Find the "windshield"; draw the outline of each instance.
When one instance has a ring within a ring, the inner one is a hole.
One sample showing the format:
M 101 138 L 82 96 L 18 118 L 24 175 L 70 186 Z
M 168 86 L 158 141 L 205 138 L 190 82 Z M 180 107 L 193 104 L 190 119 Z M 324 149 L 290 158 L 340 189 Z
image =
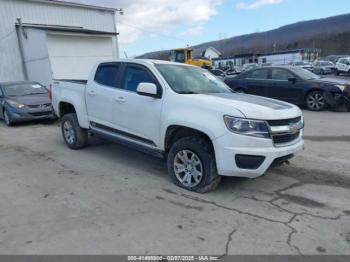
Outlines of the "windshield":
M 185 55 L 184 50 L 173 50 L 172 52 L 171 50 L 170 56 L 170 60 L 174 62 L 178 62 L 183 63 L 185 62 Z
M 308 70 L 301 68 L 292 68 L 291 70 L 302 79 L 305 80 L 318 79 L 321 77 L 313 73 Z
M 299 66 L 300 65 L 307 65 L 307 63 L 300 61 L 302 62 L 295 62 L 295 65 Z
M 334 64 L 330 62 L 321 62 L 321 65 L 324 66 L 331 66 Z
M 172 89 L 176 92 L 182 94 L 193 94 L 216 93 L 230 93 L 230 88 L 220 80 L 213 75 L 208 71 L 204 69 L 198 67 L 184 66 L 180 65 L 158 64 L 156 66 L 164 78 Z
M 15 84 L 7 85 L 3 86 L 4 93 L 8 96 L 23 96 L 30 95 L 43 94 L 48 93 L 47 89 L 37 83 L 18 83 L 20 84 Z

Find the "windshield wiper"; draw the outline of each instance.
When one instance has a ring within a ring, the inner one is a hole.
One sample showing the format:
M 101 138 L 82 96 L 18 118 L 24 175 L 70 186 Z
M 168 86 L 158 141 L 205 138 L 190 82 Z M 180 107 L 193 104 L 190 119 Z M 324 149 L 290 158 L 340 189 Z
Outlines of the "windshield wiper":
M 198 94 L 198 93 L 191 91 L 183 91 L 185 92 L 180 92 L 180 94 Z

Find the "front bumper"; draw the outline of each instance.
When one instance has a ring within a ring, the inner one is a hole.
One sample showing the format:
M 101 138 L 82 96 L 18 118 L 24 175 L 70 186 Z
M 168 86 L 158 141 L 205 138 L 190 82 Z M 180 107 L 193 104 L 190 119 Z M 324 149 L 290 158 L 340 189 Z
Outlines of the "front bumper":
M 271 139 L 265 139 L 235 134 L 230 132 L 223 136 L 218 138 L 213 141 L 216 158 L 218 173 L 223 176 L 230 176 L 254 178 L 262 175 L 271 167 L 281 160 L 286 160 L 291 157 L 296 153 L 303 150 L 304 146 L 304 143 L 302 139 L 302 131 L 300 131 L 299 137 L 289 145 L 276 147 L 273 143 Z M 237 162 L 237 156 L 250 156 L 253 158 L 263 160 L 255 166 L 246 166 L 246 168 Z
M 329 92 L 324 92 L 325 98 L 328 104 L 331 108 L 335 108 L 339 107 L 344 106 L 347 108 L 350 108 L 350 92 L 338 93 L 334 95 L 333 94 Z
M 52 107 L 50 106 L 51 107 L 37 108 L 27 108 L 27 107 L 20 109 L 18 109 L 10 107 L 7 108 L 9 114 L 12 122 L 22 122 L 35 120 L 50 119 L 54 119 L 55 117 L 54 111 Z

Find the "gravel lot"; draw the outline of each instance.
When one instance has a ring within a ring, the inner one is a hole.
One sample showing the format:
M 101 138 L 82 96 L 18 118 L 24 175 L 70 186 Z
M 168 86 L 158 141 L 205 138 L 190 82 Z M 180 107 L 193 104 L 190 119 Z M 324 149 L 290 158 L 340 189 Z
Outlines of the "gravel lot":
M 290 165 L 269 171 L 265 176 L 253 180 L 236 178 L 226 178 L 215 192 L 200 195 L 183 190 L 170 183 L 163 161 L 116 144 L 94 139 L 91 146 L 80 151 L 71 151 L 63 144 L 58 123 L 31 123 L 9 128 L 0 122 L 0 254 L 217 254 L 350 254 L 350 113 L 321 112 L 317 113 L 305 111 L 306 126 L 305 135 L 306 150 L 293 159 Z

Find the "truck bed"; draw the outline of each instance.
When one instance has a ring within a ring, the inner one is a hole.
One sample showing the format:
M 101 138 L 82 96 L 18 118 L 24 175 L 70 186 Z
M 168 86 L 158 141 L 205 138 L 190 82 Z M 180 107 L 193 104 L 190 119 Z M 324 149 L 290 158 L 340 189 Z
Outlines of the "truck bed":
M 87 119 L 87 110 L 85 102 L 85 91 L 87 83 L 87 80 L 69 79 L 55 79 L 51 88 L 52 96 L 52 104 L 55 111 L 56 115 L 61 116 L 60 108 L 60 102 L 69 105 L 74 105 L 74 109 L 77 115 L 80 122 L 81 127 L 88 128 L 89 126 Z

